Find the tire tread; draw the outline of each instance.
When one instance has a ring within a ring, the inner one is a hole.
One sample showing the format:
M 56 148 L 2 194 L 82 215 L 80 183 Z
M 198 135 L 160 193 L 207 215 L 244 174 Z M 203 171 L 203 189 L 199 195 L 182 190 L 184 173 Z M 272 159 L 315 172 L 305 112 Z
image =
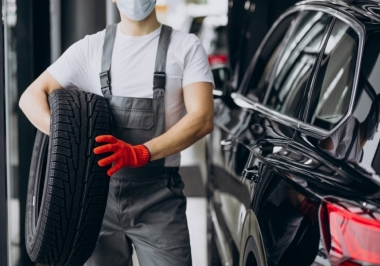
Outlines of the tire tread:
M 91 255 L 96 243 L 100 230 L 107 200 L 109 180 L 106 174 L 107 169 L 102 168 L 97 165 L 97 161 L 103 157 L 94 155 L 92 151 L 97 145 L 94 139 L 96 135 L 111 134 L 110 116 L 107 102 L 103 97 L 73 89 L 61 89 L 53 92 L 49 97 L 52 115 L 51 120 L 50 159 L 47 177 L 46 193 L 40 214 L 42 219 L 35 229 L 35 235 L 27 228 L 27 250 L 33 262 L 51 265 L 83 265 Z

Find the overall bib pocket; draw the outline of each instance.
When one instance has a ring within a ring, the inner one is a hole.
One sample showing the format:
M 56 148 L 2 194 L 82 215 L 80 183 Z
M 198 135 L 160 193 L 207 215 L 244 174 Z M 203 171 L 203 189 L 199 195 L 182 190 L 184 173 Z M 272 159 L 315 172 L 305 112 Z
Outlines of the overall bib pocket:
M 115 107 L 111 107 L 111 111 L 113 120 L 114 133 L 116 137 L 121 137 L 129 143 L 135 145 L 147 142 L 153 138 L 153 131 L 151 130 L 154 126 L 154 112 L 151 110 L 129 109 Z

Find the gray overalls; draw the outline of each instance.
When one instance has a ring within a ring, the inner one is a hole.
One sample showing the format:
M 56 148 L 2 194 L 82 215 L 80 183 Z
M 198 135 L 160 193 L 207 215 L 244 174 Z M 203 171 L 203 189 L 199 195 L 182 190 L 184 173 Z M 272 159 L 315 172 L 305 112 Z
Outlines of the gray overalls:
M 164 167 L 165 159 L 150 162 L 147 166 L 140 168 L 124 168 L 111 177 L 107 206 L 97 245 L 91 257 L 87 262 L 85 266 L 125 266 L 132 265 L 132 243 L 135 247 L 141 266 L 183 266 L 191 265 L 191 254 L 186 214 L 186 199 L 182 193 L 184 185 L 178 173 L 178 168 Z M 165 115 L 165 106 L 166 60 L 172 29 L 167 26 L 163 25 L 159 40 L 154 77 L 153 99 L 142 98 L 120 97 L 112 96 L 110 71 L 113 49 L 116 36 L 117 25 L 110 25 L 106 30 L 102 59 L 102 71 L 100 75 L 103 95 L 108 99 L 113 119 L 113 136 L 133 145 L 142 144 L 166 132 Z

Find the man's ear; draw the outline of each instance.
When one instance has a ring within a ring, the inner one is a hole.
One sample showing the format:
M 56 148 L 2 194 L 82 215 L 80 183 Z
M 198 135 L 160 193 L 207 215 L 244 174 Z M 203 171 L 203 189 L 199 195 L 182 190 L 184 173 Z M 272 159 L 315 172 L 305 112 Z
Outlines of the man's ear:
M 117 0 L 112 0 L 113 3 L 116 3 Z

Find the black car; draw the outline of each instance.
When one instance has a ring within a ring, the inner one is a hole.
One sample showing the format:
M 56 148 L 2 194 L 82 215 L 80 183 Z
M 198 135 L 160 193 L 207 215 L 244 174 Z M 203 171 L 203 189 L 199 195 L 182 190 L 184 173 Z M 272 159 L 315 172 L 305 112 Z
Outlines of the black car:
M 207 139 L 208 168 L 209 172 L 208 184 L 210 265 L 238 265 L 242 266 L 281 265 L 286 266 L 309 265 L 380 265 L 380 134 L 377 129 L 380 119 L 380 2 L 370 1 L 305 1 L 297 4 L 285 12 L 272 27 L 254 57 L 238 90 L 234 92 L 228 84 L 218 88 L 215 94 L 215 130 Z

